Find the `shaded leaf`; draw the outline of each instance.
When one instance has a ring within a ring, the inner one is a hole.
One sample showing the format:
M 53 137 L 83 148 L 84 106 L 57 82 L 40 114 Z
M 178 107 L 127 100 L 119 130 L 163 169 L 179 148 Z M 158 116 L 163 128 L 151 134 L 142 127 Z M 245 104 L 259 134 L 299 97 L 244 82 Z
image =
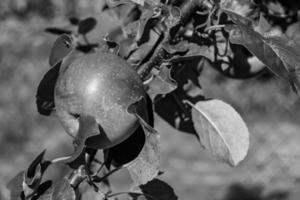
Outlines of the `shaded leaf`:
M 284 36 L 279 37 L 273 36 L 273 33 L 262 35 L 249 26 L 249 22 L 245 24 L 245 18 L 236 14 L 226 10 L 226 12 L 237 25 L 227 26 L 227 30 L 229 30 L 230 36 L 230 41 L 235 44 L 239 44 L 244 46 L 254 55 L 266 65 L 267 65 L 270 70 L 278 76 L 290 83 L 295 92 L 299 94 L 300 88 L 300 82 L 298 73 L 298 69 L 300 66 L 299 52 L 299 48 L 297 44 L 291 40 L 287 40 Z
M 80 21 L 78 25 L 78 33 L 83 34 L 83 35 L 88 33 L 89 32 L 94 29 L 97 23 L 96 19 L 92 17 L 88 17 L 90 18 L 86 18 Z
M 199 136 L 201 144 L 204 148 L 214 156 L 232 166 L 236 166 L 238 163 L 244 159 L 247 153 L 249 146 L 249 134 L 248 129 L 245 123 L 239 114 L 229 105 L 220 100 L 209 100 L 205 101 L 200 101 L 194 105 L 190 102 L 186 102 L 193 108 L 192 115 L 194 126 Z
M 109 169 L 109 164 L 112 160 L 112 164 L 117 167 L 121 166 L 130 162 L 137 158 L 144 146 L 146 138 L 145 135 L 143 127 L 140 124 L 138 127 L 129 138 L 117 145 L 107 150 L 105 150 L 105 155 L 108 166 L 107 166 Z M 142 98 L 128 108 L 128 112 L 133 113 L 138 113 L 138 115 L 142 116 L 148 122 L 150 126 L 154 126 L 154 118 L 153 113 L 152 102 L 149 96 L 147 96 L 147 116 L 145 116 L 145 112 L 144 108 L 146 107 L 139 105 L 144 103 L 144 99 Z
M 191 108 L 182 102 L 185 98 L 186 99 L 194 103 L 204 99 L 202 90 L 198 80 L 202 70 L 202 65 L 199 65 L 199 59 L 195 59 L 181 63 L 174 64 L 171 74 L 173 78 L 177 82 L 178 86 L 176 90 L 166 95 L 157 95 L 154 100 L 155 112 L 173 127 L 181 131 L 192 134 L 198 137 L 195 130 L 193 126 L 191 114 Z
M 69 20 L 70 24 L 74 25 L 78 25 L 80 21 L 80 19 L 76 17 L 69 17 Z
M 46 116 L 50 115 L 53 110 L 55 106 L 54 101 L 54 91 L 56 82 L 59 74 L 60 68 L 60 63 L 57 64 L 57 65 L 53 67 L 45 74 L 43 78 L 39 84 L 37 91 L 36 98 L 37 109 L 40 114 L 42 115 L 46 115 Z
M 134 182 L 134 185 L 138 185 L 145 184 L 150 181 L 152 180 L 158 175 L 159 171 L 159 134 L 146 122 L 140 117 L 136 115 L 137 116 L 142 127 L 144 131 L 146 138 L 144 146 L 137 158 L 131 162 L 125 165 L 125 166 L 128 170 L 131 177 Z
M 90 44 L 86 45 L 80 45 L 76 46 L 76 48 L 79 52 L 80 51 L 84 53 L 88 53 L 92 51 L 93 49 L 98 47 L 98 44 Z
M 49 61 L 49 63 L 50 67 L 51 67 L 55 66 L 65 58 L 73 49 L 73 40 L 71 36 L 64 34 L 59 37 L 58 37 L 54 43 L 50 52 Z
M 71 156 L 69 156 L 69 158 L 63 161 L 69 163 L 70 163 L 74 161 L 78 158 L 79 158 L 83 151 L 85 146 L 86 139 L 93 136 L 100 134 L 100 131 L 97 123 L 94 117 L 81 115 L 79 119 L 79 129 L 76 136 L 73 141 L 73 142 L 75 149 Z
M 64 29 L 55 27 L 48 27 L 50 28 L 46 28 L 45 31 L 46 32 L 58 35 L 66 34 L 70 34 L 73 33 L 69 30 Z
M 174 191 L 174 189 L 169 185 L 165 182 L 158 179 L 153 179 L 153 180 L 144 185 L 141 185 L 139 186 L 145 196 L 146 199 L 149 200 L 177 200 L 178 198 Z

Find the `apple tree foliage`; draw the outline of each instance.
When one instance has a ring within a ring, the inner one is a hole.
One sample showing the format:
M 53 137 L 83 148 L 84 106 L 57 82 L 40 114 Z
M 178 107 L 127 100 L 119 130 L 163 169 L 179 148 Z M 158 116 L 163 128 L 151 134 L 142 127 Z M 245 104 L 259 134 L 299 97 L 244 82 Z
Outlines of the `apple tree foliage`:
M 102 148 L 93 144 L 97 143 L 97 136 L 102 134 L 101 125 L 93 116 L 84 116 L 77 113 L 69 113 L 73 120 L 77 122 L 79 127 L 73 136 L 74 150 L 72 154 L 52 160 L 45 159 L 45 151 L 36 157 L 27 168 L 17 174 L 8 184 L 12 200 L 46 200 L 115 199 L 124 195 L 131 199 L 163 200 L 178 199 L 172 187 L 157 178 L 161 173 L 159 166 L 159 134 L 154 127 L 154 112 L 176 129 L 194 135 L 204 149 L 219 160 L 235 167 L 246 157 L 249 146 L 249 134 L 246 124 L 234 108 L 221 100 L 206 97 L 199 82 L 203 67 L 212 67 L 226 77 L 237 79 L 248 79 L 269 71 L 285 81 L 296 94 L 300 95 L 300 50 L 297 35 L 288 30 L 291 24 L 297 22 L 297 9 L 287 9 L 285 5 L 271 1 L 230 0 L 107 0 L 102 12 L 109 12 L 117 16 L 118 24 L 114 30 L 108 33 L 97 43 L 90 42 L 87 34 L 96 27 L 98 21 L 92 17 L 82 19 L 75 17 L 69 18 L 70 29 L 59 27 L 48 27 L 45 31 L 58 36 L 52 47 L 49 59 L 50 70 L 43 77 L 38 87 L 36 97 L 37 110 L 41 115 L 56 116 L 55 95 L 55 86 L 67 67 L 77 58 L 104 52 L 108 55 L 120 57 L 136 71 L 147 94 L 147 105 L 141 106 L 140 101 L 130 104 L 126 111 L 137 118 L 139 125 L 127 139 L 109 148 Z M 108 176 L 125 167 L 129 172 L 134 183 L 132 191 L 122 192 L 111 191 Z M 48 167 L 62 162 L 70 167 L 70 173 L 58 181 L 44 180 L 43 176 Z M 97 196 L 85 197 L 81 190 L 82 185 L 88 185 Z M 149 115 L 146 120 L 142 114 L 145 109 Z M 103 155 L 100 161 L 97 156 L 99 152 Z M 109 91 L 102 95 L 111 95 Z

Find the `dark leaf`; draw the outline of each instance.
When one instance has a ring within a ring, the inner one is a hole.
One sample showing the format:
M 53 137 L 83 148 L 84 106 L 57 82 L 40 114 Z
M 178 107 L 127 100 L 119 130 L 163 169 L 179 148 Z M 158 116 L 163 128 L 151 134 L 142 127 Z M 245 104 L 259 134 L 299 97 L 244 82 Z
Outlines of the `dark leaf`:
M 238 25 L 227 26 L 227 30 L 229 31 L 230 35 L 230 40 L 232 43 L 239 44 L 245 46 L 248 50 L 265 64 L 274 73 L 278 76 L 285 80 L 289 82 L 295 92 L 299 95 L 300 93 L 300 88 L 299 69 L 300 65 L 299 52 L 300 47 L 293 41 L 289 39 L 285 36 L 274 31 L 269 32 L 262 35 L 254 30 L 252 25 L 247 22 L 247 18 L 240 16 L 235 13 L 225 10 L 226 14 L 229 15 L 233 22 Z
M 51 191 L 52 181 L 48 180 L 50 181 L 46 181 L 39 185 L 38 190 L 37 188 L 36 195 L 30 200 L 41 200 L 41 197 L 42 195 L 47 196 L 47 194 Z
M 78 25 L 80 21 L 77 17 L 69 17 L 69 20 L 70 24 L 74 25 Z
M 73 50 L 73 40 L 71 36 L 64 34 L 57 38 L 52 47 L 49 58 L 49 63 L 50 67 L 56 66 L 59 63 Z
M 84 53 L 88 53 L 92 51 L 93 49 L 98 47 L 98 44 L 90 44 L 86 45 L 80 45 L 76 46 L 76 48 L 79 52 L 80 51 Z
M 139 126 L 129 138 L 117 145 L 109 149 L 107 153 L 107 160 L 112 160 L 112 164 L 117 167 L 121 166 L 132 161 L 133 160 L 138 156 L 142 149 L 145 143 L 145 135 L 142 126 Z
M 26 172 L 26 177 L 29 178 L 33 178 L 35 174 L 37 166 L 40 164 L 42 164 L 44 160 L 44 157 L 46 150 L 45 150 L 41 152 L 31 163 L 28 168 Z
M 145 134 L 142 126 L 139 126 L 130 137 L 121 143 L 105 151 L 106 159 L 104 160 L 107 160 L 109 164 L 109 161 L 112 161 L 113 165 L 117 167 L 121 166 L 130 162 L 134 160 L 139 154 L 144 146 L 145 142 Z M 151 98 L 147 97 L 147 111 L 148 115 L 146 119 L 151 127 L 152 126 L 154 125 L 154 120 L 152 104 Z M 133 113 L 139 113 L 140 111 L 134 108 L 130 111 Z M 137 108 L 143 108 L 143 106 L 137 106 Z M 144 113 L 144 110 L 140 112 Z M 144 114 L 139 114 L 142 115 Z M 108 166 L 109 169 L 109 165 Z
M 158 179 L 155 179 L 151 181 L 144 185 L 141 185 L 139 186 L 142 191 L 144 195 L 147 200 L 177 200 L 178 198 L 174 191 L 172 187 L 166 183 Z
M 95 18 L 91 17 L 87 18 L 86 18 L 80 21 L 78 25 L 78 33 L 85 35 L 86 34 L 95 28 L 96 24 L 97 24 L 97 20 Z
M 38 87 L 36 97 L 36 101 L 38 112 L 42 115 L 46 115 L 46 116 L 50 115 L 53 110 L 55 106 L 54 101 L 54 91 L 56 82 L 59 74 L 60 68 L 60 63 L 57 64 L 57 65 L 53 67 L 45 74 Z
M 150 181 L 154 179 L 158 175 L 159 171 L 159 166 L 160 168 L 159 161 L 160 152 L 159 145 L 159 133 L 151 126 L 146 122 L 141 117 L 136 114 L 143 129 L 145 137 L 145 143 L 141 151 L 136 159 L 126 165 L 127 170 L 128 168 L 129 174 L 130 174 L 135 186 L 142 185 L 140 184 L 145 184 Z
M 198 79 L 201 73 L 202 68 L 199 64 L 199 59 L 195 59 L 187 62 L 178 63 L 174 66 L 171 74 L 173 78 L 177 82 L 178 86 L 176 90 L 166 95 L 160 95 L 156 96 L 154 100 L 155 104 L 155 112 L 172 126 L 177 129 L 181 131 L 187 132 L 193 134 L 198 137 L 195 130 L 193 126 L 191 114 L 191 108 L 182 102 L 185 98 L 186 99 L 194 103 L 204 99 L 203 95 Z
M 67 34 L 71 34 L 72 32 L 68 30 L 60 28 L 52 27 L 48 27 L 50 28 L 46 28 L 45 31 L 46 32 L 58 35 Z

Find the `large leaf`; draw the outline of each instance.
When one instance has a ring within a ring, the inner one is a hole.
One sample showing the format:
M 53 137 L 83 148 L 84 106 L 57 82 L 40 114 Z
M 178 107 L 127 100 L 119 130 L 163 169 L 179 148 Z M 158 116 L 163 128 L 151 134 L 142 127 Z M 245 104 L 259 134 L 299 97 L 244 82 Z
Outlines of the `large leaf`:
M 140 200 L 144 199 L 149 200 L 177 200 L 178 198 L 174 191 L 174 190 L 170 185 L 163 181 L 158 179 L 153 179 L 153 180 L 144 185 L 140 185 L 139 188 L 140 189 L 142 194 L 134 193 L 129 193 L 129 194 L 132 198 L 132 200 Z
M 235 25 L 226 26 L 230 33 L 230 41 L 235 44 L 239 44 L 244 46 L 254 55 L 260 60 L 274 73 L 278 76 L 285 80 L 289 82 L 294 90 L 299 94 L 300 87 L 300 83 L 299 79 L 298 70 L 300 66 L 299 49 L 300 49 L 296 43 L 291 40 L 287 40 L 285 36 L 278 37 L 271 34 L 266 34 L 262 35 L 254 30 L 251 22 L 245 18 L 235 13 L 225 10 L 225 13 L 229 15 L 234 23 L 238 24 Z
M 135 186 L 139 185 L 144 184 L 152 180 L 158 175 L 159 171 L 159 157 L 160 153 L 159 148 L 159 135 L 157 131 L 153 129 L 150 125 L 137 115 L 137 116 L 144 131 L 146 138 L 144 146 L 137 158 L 131 162 L 126 165 L 125 165 L 129 172 L 134 182 Z
M 200 140 L 202 146 L 219 159 L 226 162 L 232 166 L 236 166 L 238 163 L 244 159 L 247 153 L 249 146 L 249 133 L 247 127 L 245 123 L 239 114 L 229 105 L 220 100 L 209 100 L 205 101 L 200 101 L 194 105 L 189 102 L 186 103 L 190 104 L 193 108 L 192 115 L 194 126 L 199 136 Z

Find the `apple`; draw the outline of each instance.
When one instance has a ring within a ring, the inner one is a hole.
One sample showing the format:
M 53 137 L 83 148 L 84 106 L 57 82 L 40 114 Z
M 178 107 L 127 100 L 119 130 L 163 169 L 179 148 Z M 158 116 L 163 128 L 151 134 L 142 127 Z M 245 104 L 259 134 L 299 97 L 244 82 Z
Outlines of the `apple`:
M 139 126 L 139 122 L 135 114 L 128 112 L 129 106 L 139 101 L 138 110 L 142 111 L 141 117 L 148 120 L 147 105 L 147 96 L 142 81 L 134 69 L 122 58 L 112 53 L 100 51 L 90 54 L 82 55 L 75 59 L 66 66 L 61 69 L 55 88 L 54 97 L 56 113 L 64 128 L 67 132 L 73 135 L 77 133 L 79 126 L 78 118 L 82 115 L 94 117 L 99 126 L 100 134 L 89 138 L 88 147 L 99 149 L 103 149 L 112 147 L 127 139 Z

